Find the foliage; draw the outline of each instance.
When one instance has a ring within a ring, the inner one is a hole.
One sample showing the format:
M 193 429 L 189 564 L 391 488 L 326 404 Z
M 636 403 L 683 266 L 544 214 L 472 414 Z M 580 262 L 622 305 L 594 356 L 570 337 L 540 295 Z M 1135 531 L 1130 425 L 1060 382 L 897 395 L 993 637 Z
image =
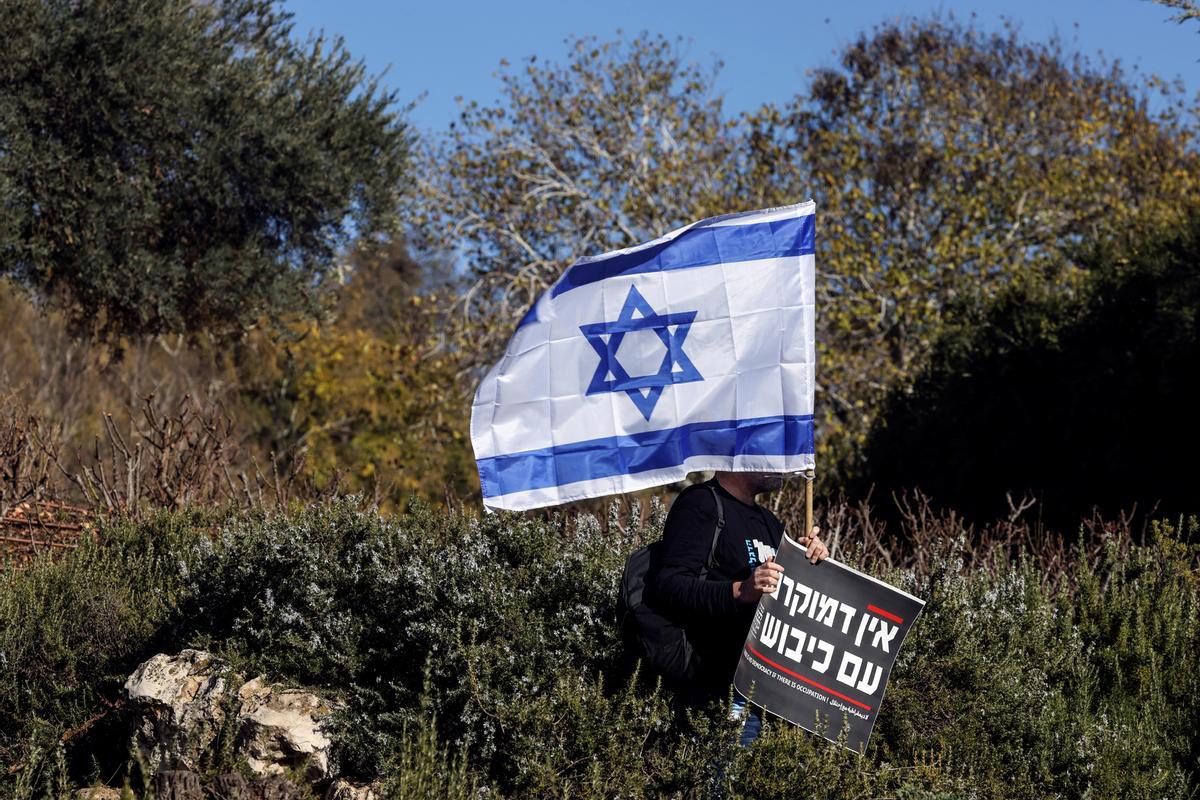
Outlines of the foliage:
M 403 732 L 398 750 L 388 764 L 386 782 L 382 789 L 385 796 L 397 800 L 471 800 L 479 796 L 479 786 L 469 773 L 468 759 L 462 751 L 452 755 L 449 748 L 440 745 L 436 729 L 436 720 L 420 718 L 413 734 L 407 729 Z
M 394 96 L 381 90 L 338 41 L 294 42 L 287 19 L 270 0 L 221 0 L 209 3 L 163 0 L 123 3 L 16 0 L 0 5 L 0 34 L 6 44 L 0 62 L 0 243 L 5 275 L 66 308 L 77 330 L 108 334 L 213 331 L 230 333 L 255 324 L 262 315 L 314 307 L 314 283 L 329 270 L 352 233 L 367 237 L 393 229 L 410 139 L 394 108 Z
M 0 342 L 0 457 L 12 471 L 0 495 L 0 512 L 28 493 L 17 473 L 37 471 L 43 478 L 38 496 L 132 513 L 148 507 L 180 507 L 191 504 L 286 505 L 292 499 L 312 500 L 337 487 L 372 494 L 389 508 L 400 507 L 412 492 L 433 499 L 470 497 L 479 490 L 465 432 L 466 399 L 457 356 L 449 344 L 445 287 L 399 250 L 356 258 L 345 284 L 330 294 L 330 313 L 320 324 L 292 319 L 286 331 L 255 331 L 230 346 L 207 340 L 191 345 L 173 337 L 122 337 L 123 359 L 70 339 L 60 314 L 38 314 L 29 302 L 0 283 L 0 309 L 13 324 L 14 336 Z M 18 439 L 29 443 L 21 459 L 10 444 Z
M 230 518 L 210 545 L 207 520 L 176 515 L 113 530 L 118 542 L 24 574 L 7 575 L 0 587 L 0 730 L 4 731 L 4 766 L 25 762 L 31 740 L 46 755 L 56 734 L 89 718 L 95 692 L 111 698 L 123 675 L 149 654 L 199 645 L 217 649 L 244 667 L 341 695 L 336 766 L 366 778 L 378 773 L 398 792 L 417 797 L 484 786 L 490 797 L 708 796 L 723 782 L 729 796 L 958 798 L 1191 797 L 1200 767 L 1194 732 L 1200 724 L 1200 556 L 1195 519 L 1179 527 L 1158 524 L 1152 541 L 1137 546 L 1124 530 L 1081 544 L 1076 557 L 1052 567 L 1024 551 L 963 567 L 968 543 L 953 536 L 954 518 L 933 520 L 922 534 L 930 549 L 920 570 L 897 570 L 852 549 L 838 554 L 927 599 L 928 604 L 900 654 L 870 751 L 862 758 L 777 722 L 746 752 L 733 746 L 732 723 L 722 715 L 693 717 L 686 727 L 654 685 L 625 671 L 612 619 L 616 577 L 626 551 L 661 530 L 662 510 L 603 533 L 594 518 L 537 520 L 506 514 L 477 519 L 418 506 L 390 520 L 346 500 L 289 515 Z M 83 737 L 68 747 L 68 762 L 78 764 L 97 737 Z
M 1193 0 L 1153 0 L 1159 4 L 1174 9 L 1179 12 L 1172 19 L 1181 24 L 1190 20 L 1195 20 L 1200 19 L 1200 5 Z
M 738 142 L 712 83 L 716 71 L 689 63 L 679 43 L 660 37 L 643 36 L 627 41 L 601 42 L 594 38 L 572 39 L 567 64 L 545 63 L 531 56 L 521 69 L 500 72 L 502 103 L 489 107 L 470 100 L 442 141 L 429 146 L 413 221 L 423 249 L 456 249 L 475 282 L 462 300 L 474 321 L 463 345 L 479 363 L 494 359 L 518 318 L 565 265 L 580 257 L 645 241 L 700 216 L 720 214 L 742 205 L 733 193 L 732 173 Z
M 476 283 L 463 301 L 478 320 L 460 346 L 480 364 L 494 360 L 520 314 L 573 258 L 643 241 L 706 215 L 795 202 L 811 195 L 818 205 L 818 307 L 820 448 L 826 476 L 840 481 L 862 467 L 856 457 L 887 389 L 919 369 L 952 308 L 978 306 L 1005 287 L 1033 279 L 1069 296 L 1082 278 L 1074 250 L 1083 241 L 1105 244 L 1124 231 L 1174 224 L 1200 194 L 1193 130 L 1176 109 L 1177 91 L 1152 77 L 1137 84 L 1116 65 L 1096 65 L 1065 52 L 1060 42 L 1027 43 L 1012 29 L 990 35 L 948 19 L 885 24 L 846 47 L 836 68 L 819 71 L 791 102 L 770 103 L 738 120 L 723 113 L 712 73 L 687 62 L 677 47 L 658 37 L 615 42 L 575 41 L 566 64 L 545 64 L 531 58 L 522 70 L 502 72 L 502 101 L 490 107 L 470 102 L 430 158 L 420 184 L 419 215 L 431 237 L 423 246 L 459 247 Z M 1165 111 L 1154 115 L 1146 109 L 1149 92 L 1166 94 Z
M 263 329 L 252 331 L 240 340 L 230 342 L 208 337 L 190 340 L 184 335 L 151 335 L 119 337 L 113 349 L 70 336 L 68 317 L 59 310 L 42 306 L 7 278 L 0 280 L 0 314 L 6 322 L 6 336 L 0 338 L 0 394 L 22 406 L 48 436 L 53 436 L 66 454 L 95 455 L 94 439 L 106 439 L 110 421 L 129 445 L 152 434 L 145 412 L 147 402 L 152 402 L 155 413 L 169 415 L 183 407 L 200 407 L 205 417 L 225 417 L 234 424 L 230 443 L 223 454 L 226 468 L 234 475 L 250 468 L 251 457 L 266 465 L 272 452 L 284 454 L 297 445 L 283 418 L 274 419 L 274 427 L 259 419 L 279 409 L 263 409 L 261 384 L 278 377 L 265 369 L 287 341 Z M 233 456 L 232 449 L 244 451 L 247 457 Z
M 824 427 L 827 451 L 844 459 L 860 444 L 877 412 L 882 391 L 917 370 L 952 308 L 970 308 L 1008 286 L 1034 280 L 1069 294 L 1079 281 L 1074 249 L 1083 239 L 1101 246 L 1123 233 L 1177 223 L 1197 192 L 1198 169 L 1193 132 L 1172 106 L 1158 116 L 1148 113 L 1146 95 L 1160 91 L 1171 101 L 1175 91 L 1153 77 L 1138 85 L 1116 65 L 1095 64 L 1064 52 L 1061 42 L 1022 42 L 1015 29 L 989 35 L 947 20 L 887 23 L 845 48 L 839 68 L 817 72 L 806 93 L 782 109 L 764 108 L 752 121 L 757 183 L 770 177 L 790 194 L 812 193 L 824 221 L 818 240 L 818 263 L 826 279 L 818 288 Z
M 223 647 L 231 657 L 246 659 L 247 667 L 308 684 L 323 684 L 336 674 L 338 687 L 351 690 L 346 720 L 347 745 L 340 757 L 343 768 L 368 773 L 379 770 L 385 754 L 398 747 L 403 726 L 418 723 L 411 715 L 428 683 L 445 740 L 472 749 L 475 757 L 505 773 L 524 760 L 545 760 L 544 748 L 514 722 L 522 715 L 549 713 L 536 699 L 560 681 L 585 694 L 599 692 L 582 675 L 610 670 L 616 656 L 616 634 L 607 620 L 612 612 L 621 551 L 598 536 L 567 542 L 553 525 L 493 516 L 478 523 L 421 509 L 391 524 L 343 505 L 311 510 L 295 520 L 277 518 L 264 524 L 230 525 L 213 560 L 193 573 L 194 604 L 183 613 L 190 626 L 179 634 L 182 640 Z M 562 708 L 559 713 L 583 714 L 584 708 Z
M 53 731 L 43 726 L 33 736 L 26 760 L 13 774 L 9 790 L 11 800 L 61 800 L 70 796 L 72 785 L 63 745 L 54 738 Z
M 207 551 L 209 542 L 195 531 L 207 527 L 204 515 L 190 513 L 158 517 L 142 524 L 120 523 L 104 527 L 104 545 L 85 540 L 79 551 L 56 563 L 44 558 L 25 571 L 0 573 L 0 775 L 26 760 L 25 748 L 32 742 L 46 753 L 59 734 L 78 727 L 119 700 L 119 688 L 152 645 L 162 625 L 181 598 L 187 571 Z M 55 736 L 47 741 L 41 728 L 55 729 Z
M 286 355 L 280 382 L 290 387 L 296 437 L 305 444 L 309 469 L 319 482 L 326 482 L 338 471 L 347 471 L 344 483 L 351 490 L 372 490 L 390 506 L 400 506 L 411 493 L 429 498 L 462 497 L 476 494 L 478 481 L 465 433 L 467 397 L 459 377 L 458 355 L 448 342 L 448 288 L 397 246 L 379 255 L 361 254 L 337 295 L 334 318 L 323 324 L 307 323 L 292 342 L 283 343 Z
M 1004 292 L 988 310 L 968 313 L 943 333 L 927 366 L 911 386 L 893 392 L 866 449 L 870 477 L 884 493 L 917 486 L 971 517 L 984 518 L 1004 512 L 1005 493 L 1037 495 L 1041 517 L 1055 528 L 1098 505 L 1109 514 L 1136 506 L 1172 515 L 1189 508 L 1194 493 L 1190 474 L 1161 456 L 1164 442 L 1183 453 L 1200 446 L 1200 428 L 1195 419 L 1194 367 L 1200 360 L 1200 222 L 1194 221 L 1174 231 L 1136 241 L 1122 248 L 1100 247 L 1080 260 L 1094 276 L 1086 289 L 1071 299 L 1029 284 Z

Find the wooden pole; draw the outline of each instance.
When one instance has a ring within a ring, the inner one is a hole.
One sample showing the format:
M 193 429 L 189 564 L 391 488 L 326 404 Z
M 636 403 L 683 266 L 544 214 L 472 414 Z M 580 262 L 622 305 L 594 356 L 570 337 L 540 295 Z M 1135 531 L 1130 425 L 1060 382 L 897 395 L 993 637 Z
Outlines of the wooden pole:
M 804 472 L 805 482 L 805 525 L 804 536 L 810 536 L 813 525 L 813 493 L 815 478 L 815 471 L 812 467 Z

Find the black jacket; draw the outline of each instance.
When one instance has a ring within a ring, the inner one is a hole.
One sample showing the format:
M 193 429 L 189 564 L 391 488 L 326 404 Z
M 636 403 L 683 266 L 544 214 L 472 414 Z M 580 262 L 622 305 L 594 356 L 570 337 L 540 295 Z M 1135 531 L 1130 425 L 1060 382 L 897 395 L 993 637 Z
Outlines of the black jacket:
M 716 507 L 712 493 L 702 485 L 687 488 L 674 502 L 667 517 L 659 563 L 652 565 L 648 577 L 649 599 L 656 610 L 685 626 L 698 658 L 698 688 L 712 695 L 727 692 L 754 615 L 755 604 L 734 601 L 732 583 L 748 578 L 752 569 L 778 550 L 784 527 L 770 511 L 762 506 L 745 504 L 726 491 L 713 479 L 707 483 L 717 488 L 726 521 L 714 554 L 714 562 L 705 579 L 700 578 L 717 522 Z

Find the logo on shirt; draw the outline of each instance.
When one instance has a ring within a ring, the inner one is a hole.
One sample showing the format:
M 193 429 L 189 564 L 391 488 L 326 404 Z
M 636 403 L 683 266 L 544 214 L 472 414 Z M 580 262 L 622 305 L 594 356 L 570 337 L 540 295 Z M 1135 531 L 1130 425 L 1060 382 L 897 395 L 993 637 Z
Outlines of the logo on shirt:
M 748 555 L 749 566 L 753 568 L 758 564 L 765 562 L 767 558 L 776 555 L 776 548 L 766 544 L 756 539 L 746 539 L 745 543 Z

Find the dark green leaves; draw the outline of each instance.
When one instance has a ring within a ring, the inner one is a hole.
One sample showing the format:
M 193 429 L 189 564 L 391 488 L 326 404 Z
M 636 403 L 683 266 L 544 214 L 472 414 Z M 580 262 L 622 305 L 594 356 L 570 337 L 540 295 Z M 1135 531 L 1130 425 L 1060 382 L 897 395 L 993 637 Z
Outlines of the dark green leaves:
M 285 16 L 264 0 L 232 0 L 207 4 L 160 0 L 121 3 L 16 1 L 0 7 L 0 34 L 6 42 L 0 66 L 0 271 L 67 308 L 78 330 L 112 334 L 237 330 L 262 316 L 313 307 L 315 286 L 350 236 L 385 233 L 393 224 L 410 141 L 391 94 L 382 92 L 337 41 L 294 42 Z

